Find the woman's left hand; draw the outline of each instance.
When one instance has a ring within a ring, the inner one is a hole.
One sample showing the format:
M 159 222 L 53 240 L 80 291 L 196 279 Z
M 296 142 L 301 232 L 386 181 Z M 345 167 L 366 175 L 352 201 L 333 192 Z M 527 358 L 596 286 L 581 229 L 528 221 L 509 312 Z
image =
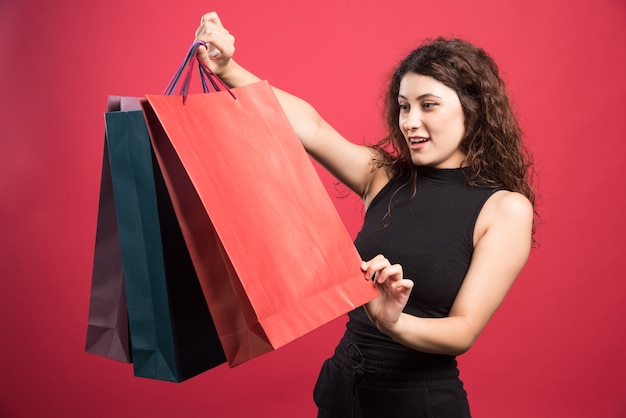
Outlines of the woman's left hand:
M 383 332 L 393 329 L 398 321 L 407 302 L 413 286 L 413 280 L 403 278 L 403 272 L 402 267 L 398 264 L 392 265 L 383 255 L 379 255 L 368 261 L 363 263 L 361 267 L 365 274 L 366 279 L 373 280 L 380 293 L 379 297 L 369 302 L 365 305 L 365 309 L 371 321 Z

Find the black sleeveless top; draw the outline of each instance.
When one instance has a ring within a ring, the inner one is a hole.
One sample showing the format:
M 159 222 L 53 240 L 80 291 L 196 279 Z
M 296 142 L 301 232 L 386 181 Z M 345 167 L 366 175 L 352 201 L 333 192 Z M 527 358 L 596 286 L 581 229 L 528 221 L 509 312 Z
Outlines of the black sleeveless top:
M 381 253 L 393 264 L 397 263 L 402 265 L 405 277 L 413 279 L 415 285 L 404 311 L 415 316 L 436 318 L 447 316 L 468 270 L 473 252 L 473 236 L 475 223 L 481 209 L 488 198 L 498 189 L 467 185 L 465 169 L 438 169 L 430 167 L 418 167 L 417 187 L 415 197 L 412 183 L 405 180 L 392 179 L 373 200 L 366 213 L 363 226 L 356 239 L 355 244 L 363 260 L 368 260 Z M 384 359 L 395 351 L 398 357 L 431 364 L 455 362 L 453 357 L 422 353 L 401 345 L 379 331 L 369 320 L 362 307 L 349 313 L 346 338 L 357 344 L 366 357 L 370 354 Z

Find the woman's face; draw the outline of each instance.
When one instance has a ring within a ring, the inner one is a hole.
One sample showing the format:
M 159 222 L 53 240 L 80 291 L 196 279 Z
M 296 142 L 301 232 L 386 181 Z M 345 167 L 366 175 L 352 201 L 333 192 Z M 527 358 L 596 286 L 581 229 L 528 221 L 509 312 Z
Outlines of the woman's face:
M 430 166 L 438 168 L 457 168 L 463 165 L 465 155 L 459 147 L 465 133 L 464 122 L 465 118 L 460 101 L 456 92 L 433 78 L 410 72 L 403 76 L 400 83 L 398 101 L 400 106 L 399 121 L 399 126 L 407 142 L 410 152 L 412 162 L 416 165 Z

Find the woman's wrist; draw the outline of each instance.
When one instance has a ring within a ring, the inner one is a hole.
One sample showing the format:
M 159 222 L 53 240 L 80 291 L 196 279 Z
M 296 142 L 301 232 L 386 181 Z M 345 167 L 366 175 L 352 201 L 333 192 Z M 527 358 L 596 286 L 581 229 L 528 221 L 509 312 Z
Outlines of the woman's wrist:
M 378 321 L 377 328 L 383 333 L 391 338 L 395 340 L 405 332 L 403 331 L 406 313 L 401 313 L 398 317 L 394 322 L 382 321 Z
M 246 70 L 233 60 L 231 59 L 228 63 L 216 71 L 216 73 L 222 81 L 232 88 L 238 87 L 254 83 L 260 81 L 258 77 Z

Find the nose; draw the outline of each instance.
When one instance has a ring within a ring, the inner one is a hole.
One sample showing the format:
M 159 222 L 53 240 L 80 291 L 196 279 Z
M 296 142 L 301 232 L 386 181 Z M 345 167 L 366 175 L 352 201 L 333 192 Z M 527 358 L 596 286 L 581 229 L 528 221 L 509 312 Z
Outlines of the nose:
M 418 129 L 423 126 L 421 118 L 421 113 L 418 109 L 412 108 L 409 112 L 405 113 L 402 123 L 402 127 L 408 132 Z

